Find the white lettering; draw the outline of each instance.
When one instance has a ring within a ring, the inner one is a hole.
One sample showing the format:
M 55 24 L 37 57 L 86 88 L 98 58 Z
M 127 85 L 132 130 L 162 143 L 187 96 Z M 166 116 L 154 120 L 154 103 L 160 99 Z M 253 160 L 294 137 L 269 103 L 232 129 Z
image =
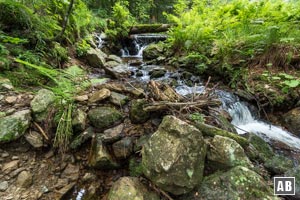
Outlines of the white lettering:
M 277 190 L 277 192 L 282 191 L 284 191 L 283 181 L 278 181 Z
M 285 191 L 292 191 L 292 182 L 291 181 L 287 181 L 286 180 Z

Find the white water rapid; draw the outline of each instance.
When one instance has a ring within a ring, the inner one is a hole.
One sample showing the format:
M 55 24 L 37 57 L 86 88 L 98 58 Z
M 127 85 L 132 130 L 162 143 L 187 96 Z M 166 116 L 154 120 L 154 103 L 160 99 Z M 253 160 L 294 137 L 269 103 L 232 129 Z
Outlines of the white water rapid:
M 246 103 L 240 101 L 237 97 L 230 93 L 223 91 L 216 91 L 221 100 L 223 104 L 223 108 L 228 111 L 228 112 L 232 118 L 232 123 L 236 128 L 238 134 L 243 134 L 247 132 L 251 132 L 260 136 L 267 140 L 274 140 L 279 141 L 293 148 L 300 149 L 300 139 L 294 136 L 288 131 L 284 130 L 280 127 L 267 123 L 255 118 L 253 114 L 250 110 Z

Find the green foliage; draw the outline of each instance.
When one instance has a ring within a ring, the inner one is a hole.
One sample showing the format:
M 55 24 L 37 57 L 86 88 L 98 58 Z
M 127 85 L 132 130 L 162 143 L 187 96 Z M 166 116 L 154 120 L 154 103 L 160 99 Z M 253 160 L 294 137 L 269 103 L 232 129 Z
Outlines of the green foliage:
M 130 176 L 137 177 L 141 176 L 143 173 L 143 166 L 141 162 L 138 162 L 138 160 L 134 158 L 133 158 L 129 160 L 129 170 Z
M 61 153 L 65 153 L 68 150 L 69 146 L 70 140 L 72 137 L 72 117 L 73 105 L 72 103 L 68 103 L 67 105 L 62 107 L 61 110 L 63 111 L 60 117 L 57 128 L 55 136 L 53 145 L 55 146 L 53 147 L 57 147 L 60 149 Z
M 190 113 L 189 117 L 191 120 L 197 123 L 204 123 L 205 121 L 205 116 L 203 114 L 196 112 L 191 114 Z
M 64 71 L 62 70 L 50 69 L 46 67 L 35 65 L 25 61 L 19 59 L 15 59 L 15 61 L 26 66 L 26 67 L 35 71 L 39 74 L 48 78 L 52 82 L 50 86 L 43 86 L 53 91 L 57 98 L 58 103 L 60 107 L 57 114 L 58 118 L 58 125 L 56 131 L 54 142 L 54 147 L 58 147 L 63 154 L 68 148 L 69 143 L 72 136 L 72 118 L 73 104 L 74 100 L 73 97 L 75 95 L 83 89 L 83 84 L 84 86 L 86 81 L 78 80 L 86 75 L 83 70 L 76 66 L 71 66 L 68 70 Z
M 128 6 L 128 1 L 117 1 L 112 8 L 112 13 L 111 20 L 108 22 L 107 27 L 106 33 L 114 40 L 115 40 L 128 36 L 129 27 L 131 27 L 134 23 L 135 22 L 134 19 L 129 11 Z
M 276 74 L 272 74 L 268 71 L 264 71 L 261 76 L 260 78 L 265 81 L 272 84 L 272 85 L 276 86 L 281 89 L 284 93 L 288 93 L 293 89 L 298 88 L 300 85 L 300 79 L 296 77 L 289 74 L 283 73 Z
M 86 55 L 87 52 L 91 47 L 85 39 L 83 39 L 81 40 L 75 44 L 76 48 L 76 52 L 78 57 L 80 57 Z
M 195 0 L 191 1 L 183 0 L 179 0 L 175 7 L 175 14 L 168 14 L 167 16 L 170 22 L 178 24 L 169 31 L 169 37 L 168 41 L 172 44 L 174 50 L 177 51 L 197 52 L 198 54 L 203 55 L 210 59 L 214 69 L 220 72 L 231 79 L 233 74 L 237 74 L 235 66 L 244 67 L 254 58 L 265 53 L 273 54 L 272 49 L 275 46 L 279 46 L 283 45 L 292 47 L 296 47 L 300 42 L 299 20 L 300 16 L 299 8 L 300 2 L 294 2 L 279 0 L 257 1 L 238 0 L 228 1 L 217 0 L 211 1 L 205 1 Z M 273 56 L 273 59 L 284 59 L 286 63 L 291 59 L 293 52 L 285 54 L 283 51 L 283 55 Z M 208 62 L 204 64 L 211 66 Z

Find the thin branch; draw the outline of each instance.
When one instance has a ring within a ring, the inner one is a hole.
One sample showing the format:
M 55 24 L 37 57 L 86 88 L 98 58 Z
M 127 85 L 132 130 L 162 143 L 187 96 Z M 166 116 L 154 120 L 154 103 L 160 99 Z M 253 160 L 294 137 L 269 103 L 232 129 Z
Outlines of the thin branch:
M 40 126 L 38 126 L 40 125 L 35 122 L 32 123 L 37 127 L 40 132 L 45 138 L 46 140 L 50 140 L 49 139 L 47 135 L 44 131 Z

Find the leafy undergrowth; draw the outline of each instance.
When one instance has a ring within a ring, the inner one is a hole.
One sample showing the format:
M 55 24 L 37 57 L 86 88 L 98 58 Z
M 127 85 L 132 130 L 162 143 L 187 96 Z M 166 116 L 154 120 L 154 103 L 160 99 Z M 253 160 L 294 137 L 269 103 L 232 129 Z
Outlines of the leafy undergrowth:
M 300 63 L 299 55 L 300 37 L 299 21 L 300 17 L 300 1 L 285 1 L 281 0 L 263 1 L 250 1 L 244 0 L 222 1 L 219 0 L 206 2 L 198 0 L 194 0 L 191 4 L 187 4 L 185 0 L 180 0 L 175 7 L 175 15 L 168 15 L 169 21 L 178 25 L 170 29 L 168 41 L 175 53 L 185 56 L 189 60 L 193 60 L 192 70 L 196 73 L 205 74 L 213 76 L 219 76 L 222 80 L 233 88 L 243 88 L 255 92 L 259 91 L 263 93 L 269 101 L 271 105 L 279 105 L 285 102 L 287 95 L 295 102 L 296 91 L 299 87 L 299 82 L 297 74 L 297 69 Z M 255 77 L 266 70 L 274 78 L 270 80 L 263 77 L 258 81 Z M 293 78 L 288 76 L 280 75 L 280 73 L 293 74 Z M 269 89 L 274 90 L 271 94 L 267 94 Z M 274 95 L 276 99 L 268 97 Z M 259 74 L 253 75 L 254 71 Z

